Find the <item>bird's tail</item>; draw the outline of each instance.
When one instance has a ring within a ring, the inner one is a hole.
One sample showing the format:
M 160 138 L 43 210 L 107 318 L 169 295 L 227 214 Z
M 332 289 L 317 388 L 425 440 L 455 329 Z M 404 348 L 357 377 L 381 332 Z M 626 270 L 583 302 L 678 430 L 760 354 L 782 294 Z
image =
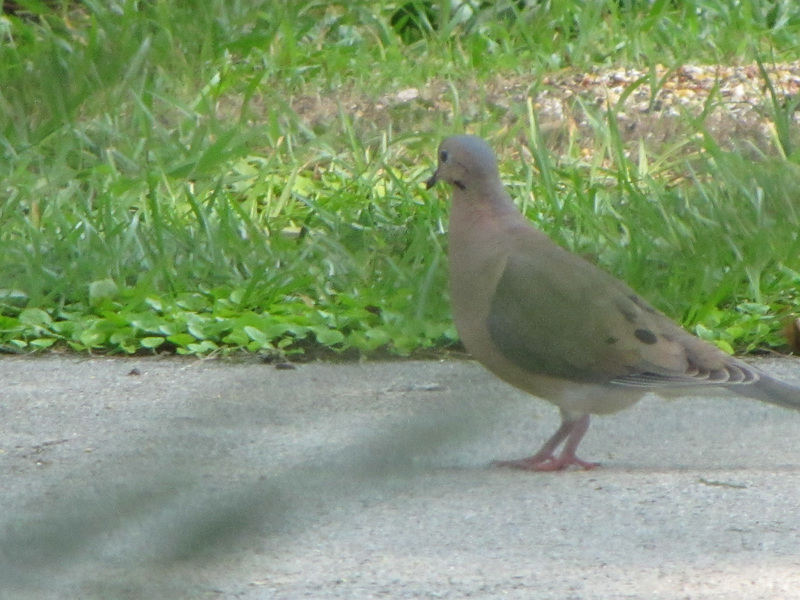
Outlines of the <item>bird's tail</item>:
M 776 405 L 795 410 L 800 410 L 800 387 L 795 386 L 773 378 L 768 376 L 763 376 L 756 382 L 749 385 L 745 385 L 729 386 L 728 389 L 742 395 Z

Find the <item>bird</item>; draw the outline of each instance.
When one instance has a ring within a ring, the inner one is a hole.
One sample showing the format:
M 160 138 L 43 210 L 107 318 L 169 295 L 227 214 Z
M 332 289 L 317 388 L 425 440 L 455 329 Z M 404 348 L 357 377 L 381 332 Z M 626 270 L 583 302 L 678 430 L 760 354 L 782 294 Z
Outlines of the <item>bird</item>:
M 667 398 L 724 391 L 800 411 L 800 387 L 790 385 L 692 335 L 653 306 L 622 281 L 552 241 L 519 211 L 501 182 L 496 155 L 486 140 L 474 135 L 457 135 L 445 138 L 439 146 L 437 168 L 425 185 L 430 190 L 439 180 L 453 187 L 448 236 L 449 282 L 453 319 L 458 335 L 467 351 L 494 375 L 529 394 L 551 402 L 560 409 L 561 425 L 536 453 L 527 458 L 494 462 L 496 466 L 535 471 L 556 471 L 570 468 L 593 469 L 599 464 L 579 459 L 575 453 L 588 428 L 592 414 L 611 414 L 629 407 L 651 392 Z

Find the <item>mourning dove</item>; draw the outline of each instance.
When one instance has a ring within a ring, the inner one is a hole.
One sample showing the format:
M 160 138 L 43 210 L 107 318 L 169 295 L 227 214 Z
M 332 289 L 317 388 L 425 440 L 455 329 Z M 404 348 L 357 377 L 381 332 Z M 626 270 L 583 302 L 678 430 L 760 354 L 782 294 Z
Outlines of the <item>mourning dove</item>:
M 574 466 L 590 469 L 598 465 L 578 459 L 575 452 L 589 425 L 590 414 L 610 414 L 631 406 L 649 392 L 670 396 L 696 394 L 714 386 L 769 403 L 800 410 L 800 389 L 775 379 L 760 370 L 691 335 L 636 294 L 629 286 L 557 245 L 535 227 L 518 211 L 500 181 L 495 154 L 486 142 L 477 136 L 460 135 L 446 138 L 438 148 L 438 167 L 426 185 L 428 189 L 441 180 L 454 187 L 449 232 L 450 283 L 453 315 L 458 334 L 467 350 L 492 373 L 518 388 L 560 407 L 562 425 L 535 455 L 519 460 L 497 462 L 501 466 L 533 470 L 559 470 Z M 563 441 L 563 451 L 555 455 Z

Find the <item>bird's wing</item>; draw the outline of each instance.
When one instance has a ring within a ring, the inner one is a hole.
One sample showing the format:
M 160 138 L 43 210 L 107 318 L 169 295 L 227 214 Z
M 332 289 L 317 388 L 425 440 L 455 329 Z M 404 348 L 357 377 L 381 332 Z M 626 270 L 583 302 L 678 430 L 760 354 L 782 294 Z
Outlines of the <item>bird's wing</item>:
M 642 387 L 745 383 L 758 379 L 757 371 L 688 333 L 642 299 L 626 285 L 579 257 L 564 250 L 542 235 L 524 236 L 509 255 L 493 295 L 486 324 L 491 338 L 504 357 L 519 367 L 533 373 L 570 380 Z

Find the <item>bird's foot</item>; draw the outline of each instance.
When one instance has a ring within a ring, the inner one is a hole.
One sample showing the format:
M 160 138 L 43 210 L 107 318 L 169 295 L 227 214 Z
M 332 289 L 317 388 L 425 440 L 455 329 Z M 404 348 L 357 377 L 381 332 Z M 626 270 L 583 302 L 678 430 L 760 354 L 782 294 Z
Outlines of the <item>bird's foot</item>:
M 522 459 L 506 461 L 497 461 L 492 464 L 497 467 L 533 471 L 558 471 L 565 470 L 573 466 L 585 470 L 590 470 L 598 467 L 600 463 L 594 463 L 581 460 L 576 455 L 577 448 L 589 425 L 589 415 L 585 414 L 578 417 L 571 417 L 562 410 L 562 424 L 552 437 L 546 442 L 536 454 Z M 566 443 L 557 458 L 555 455 L 556 450 L 566 438 Z
M 566 470 L 573 466 L 585 470 L 590 470 L 599 467 L 601 463 L 597 463 L 585 461 L 575 456 L 566 456 L 562 454 L 560 457 L 548 456 L 541 457 L 536 455 L 531 457 L 517 460 L 497 461 L 493 462 L 491 466 L 502 468 L 508 468 L 521 470 L 545 472 Z

